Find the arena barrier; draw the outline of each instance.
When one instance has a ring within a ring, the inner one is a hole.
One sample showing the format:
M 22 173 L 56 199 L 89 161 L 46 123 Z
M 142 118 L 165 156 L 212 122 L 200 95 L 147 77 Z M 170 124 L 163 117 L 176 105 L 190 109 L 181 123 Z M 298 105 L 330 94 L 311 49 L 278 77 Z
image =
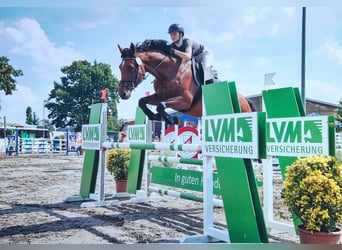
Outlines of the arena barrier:
M 17 131 L 14 135 L 7 136 L 7 140 L 5 148 L 5 154 L 8 156 L 18 156 L 22 154 L 63 154 L 68 155 L 72 153 L 79 156 L 79 148 L 81 144 L 78 140 L 77 135 L 68 131 L 65 134 L 65 139 L 57 139 L 37 138 L 33 138 L 29 137 L 25 138 L 20 138 Z

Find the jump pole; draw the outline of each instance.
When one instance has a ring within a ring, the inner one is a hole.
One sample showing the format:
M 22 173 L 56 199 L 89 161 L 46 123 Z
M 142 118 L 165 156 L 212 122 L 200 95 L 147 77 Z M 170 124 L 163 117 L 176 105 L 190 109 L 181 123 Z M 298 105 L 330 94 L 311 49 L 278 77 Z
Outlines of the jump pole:
M 153 161 L 157 161 L 167 163 L 175 163 L 190 164 L 203 166 L 203 160 L 199 159 L 189 158 L 175 157 L 177 156 L 172 157 L 168 156 L 148 155 L 148 160 Z
M 162 195 L 168 195 L 185 199 L 201 202 L 203 202 L 203 197 L 198 196 L 191 194 L 183 192 L 178 192 L 173 190 L 160 188 L 151 186 L 150 187 L 149 185 L 148 190 L 152 192 L 156 192 Z M 223 207 L 223 201 L 219 199 L 214 199 L 213 201 L 213 205 L 217 207 Z
M 128 148 L 132 149 L 149 150 L 158 150 L 179 151 L 185 151 L 196 152 L 200 152 L 202 148 L 202 144 L 182 144 L 162 143 L 145 143 L 147 144 L 141 143 L 114 143 L 107 142 L 103 143 L 103 148 Z
M 186 158 L 174 156 L 164 156 L 152 155 L 148 155 L 147 159 L 148 159 L 149 163 L 151 161 L 157 161 L 165 163 L 178 163 L 183 164 L 194 165 L 203 166 L 203 160 L 195 158 Z M 200 202 L 203 202 L 203 197 L 191 194 L 184 192 L 179 192 L 172 190 L 153 186 L 150 184 L 156 184 L 152 182 L 150 182 L 146 185 L 147 187 L 147 191 L 154 192 L 156 192 L 163 195 L 167 195 L 181 198 Z M 223 207 L 223 203 L 221 199 L 213 199 L 213 205 L 217 207 Z

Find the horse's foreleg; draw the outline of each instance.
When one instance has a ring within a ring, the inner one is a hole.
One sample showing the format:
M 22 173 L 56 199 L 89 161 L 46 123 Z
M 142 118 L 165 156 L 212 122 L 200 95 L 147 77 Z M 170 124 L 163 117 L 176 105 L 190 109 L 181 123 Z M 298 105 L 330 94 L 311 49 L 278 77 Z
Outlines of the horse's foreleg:
M 153 113 L 147 106 L 148 103 L 149 105 L 148 98 L 149 97 L 144 97 L 139 100 L 139 106 L 147 116 L 149 120 L 161 120 L 161 117 L 157 114 Z

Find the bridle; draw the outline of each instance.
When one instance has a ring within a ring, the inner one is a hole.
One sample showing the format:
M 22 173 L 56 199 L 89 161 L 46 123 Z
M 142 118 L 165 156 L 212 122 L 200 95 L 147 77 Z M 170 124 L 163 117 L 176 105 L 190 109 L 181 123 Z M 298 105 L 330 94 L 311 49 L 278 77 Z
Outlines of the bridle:
M 142 62 L 140 58 L 138 57 L 126 57 L 128 58 L 123 58 L 122 61 L 121 65 L 125 63 L 124 62 L 131 60 L 133 60 L 135 64 L 135 67 L 134 74 L 133 78 L 129 78 L 124 80 L 120 80 L 120 85 L 124 85 L 129 91 L 131 91 L 135 88 L 136 88 L 138 84 L 142 81 L 146 79 L 145 74 L 145 70 L 143 66 L 142 67 Z M 130 85 L 132 86 L 127 86 L 128 83 L 132 84 Z
M 166 56 L 162 59 L 158 65 L 157 65 L 152 69 L 150 74 L 145 75 L 146 72 L 141 59 L 137 56 L 138 57 L 127 57 L 122 59 L 122 64 L 126 61 L 130 60 L 134 60 L 136 67 L 135 66 L 134 76 L 133 78 L 129 78 L 124 80 L 120 80 L 120 85 L 124 85 L 127 90 L 131 91 L 136 88 L 138 84 L 139 84 L 144 80 L 146 80 L 148 76 L 157 70 L 166 59 L 168 57 Z M 130 85 L 132 86 L 127 86 L 128 83 L 132 84 Z

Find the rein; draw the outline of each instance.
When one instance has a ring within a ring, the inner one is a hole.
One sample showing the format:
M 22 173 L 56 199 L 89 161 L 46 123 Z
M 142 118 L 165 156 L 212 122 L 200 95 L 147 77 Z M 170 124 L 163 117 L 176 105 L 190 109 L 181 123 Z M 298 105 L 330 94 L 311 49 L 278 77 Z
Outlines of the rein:
M 133 90 L 139 83 L 137 82 L 139 77 L 139 69 L 142 65 L 143 64 L 141 59 L 138 56 L 136 57 L 123 58 L 123 61 L 130 60 L 134 60 L 137 66 L 135 72 L 135 79 L 131 79 L 123 80 L 120 81 L 120 84 L 131 83 L 132 83 L 132 87 L 129 88 L 129 90 Z M 160 63 L 153 68 L 152 68 L 151 72 L 146 75 L 145 76 L 145 71 L 143 67 L 143 77 L 141 81 L 143 81 L 145 80 L 152 74 L 164 63 L 167 58 L 167 56 L 163 56 L 165 57 L 160 61 Z
M 151 71 L 152 72 L 148 72 L 147 76 L 144 76 L 143 80 L 146 80 L 147 79 L 149 75 L 153 75 L 154 71 L 155 73 L 156 71 L 165 61 L 167 57 L 168 56 L 164 56 L 164 57 L 160 62 L 159 64 L 154 67 Z

